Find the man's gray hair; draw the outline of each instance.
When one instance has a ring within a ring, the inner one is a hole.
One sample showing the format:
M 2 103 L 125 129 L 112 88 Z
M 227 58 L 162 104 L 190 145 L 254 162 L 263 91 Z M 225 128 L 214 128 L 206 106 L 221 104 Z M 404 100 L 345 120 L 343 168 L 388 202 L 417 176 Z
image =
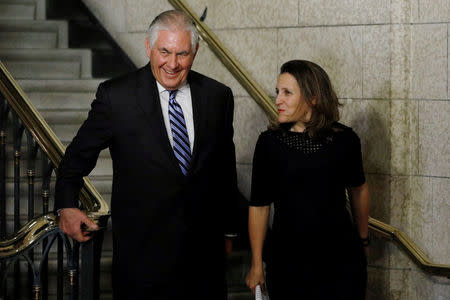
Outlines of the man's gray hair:
M 159 31 L 163 30 L 172 31 L 180 30 L 187 31 L 191 31 L 191 39 L 192 51 L 195 51 L 197 45 L 199 40 L 199 35 L 193 20 L 187 14 L 182 11 L 178 10 L 169 10 L 162 13 L 155 17 L 155 18 L 150 25 L 147 31 L 147 35 L 149 39 L 150 43 L 150 48 L 153 47 L 157 39 Z

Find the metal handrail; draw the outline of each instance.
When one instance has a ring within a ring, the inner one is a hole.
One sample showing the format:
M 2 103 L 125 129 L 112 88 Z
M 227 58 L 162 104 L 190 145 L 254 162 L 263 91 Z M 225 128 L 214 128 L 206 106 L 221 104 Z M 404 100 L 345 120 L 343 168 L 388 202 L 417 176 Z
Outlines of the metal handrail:
M 239 62 L 223 44 L 219 40 L 216 35 L 212 32 L 204 22 L 200 21 L 199 17 L 192 10 L 184 1 L 174 0 L 169 0 L 170 3 L 176 8 L 184 11 L 194 19 L 201 38 L 205 41 L 213 52 L 227 68 L 252 97 L 261 107 L 265 111 L 268 116 L 270 121 L 273 121 L 277 119 L 277 110 L 272 99 L 266 94 L 260 85 L 256 82 Z
M 35 140 L 56 168 L 59 164 L 65 151 L 64 146 L 31 102 L 26 94 L 14 79 L 4 65 L 0 60 L 0 92 L 19 117 L 30 132 Z M 53 229 L 57 226 L 55 222 L 56 218 L 53 213 L 35 218 L 26 225 L 9 240 L 0 242 L 0 258 L 8 257 L 11 254 L 7 248 L 21 249 L 20 251 L 27 249 L 39 239 L 41 239 L 41 234 L 33 234 L 36 232 L 47 231 Z M 108 205 L 90 182 L 88 178 L 84 178 L 84 184 L 80 193 L 80 200 L 86 210 L 86 214 L 102 227 L 106 227 L 105 226 L 110 214 Z M 13 246 L 14 242 L 19 244 Z
M 212 51 L 221 61 L 225 66 L 233 75 L 236 79 L 247 91 L 252 97 L 262 108 L 268 116 L 270 121 L 276 120 L 277 112 L 274 103 L 270 98 L 249 74 L 244 68 L 208 27 L 193 11 L 183 0 L 167 0 L 177 9 L 179 9 L 191 16 L 195 23 L 201 37 L 207 44 Z M 374 232 L 387 239 L 394 241 L 398 244 L 409 254 L 419 267 L 429 274 L 450 277 L 450 265 L 446 264 L 437 264 L 432 262 L 424 253 L 412 240 L 409 236 L 399 229 L 391 225 L 382 222 L 373 218 L 369 218 L 369 228 Z
M 391 240 L 397 243 L 413 260 L 422 270 L 430 274 L 440 276 L 444 276 L 450 278 L 450 265 L 446 264 L 439 264 L 435 263 L 427 257 L 427 256 L 420 248 L 408 235 L 398 228 L 394 226 L 385 223 L 373 218 L 369 218 L 369 228 L 376 234 L 381 236 L 386 239 Z
M 0 258 L 5 259 L 14 256 L 27 250 L 32 247 L 43 239 L 50 234 L 59 230 L 56 217 L 54 214 L 47 214 L 36 218 L 32 220 L 26 224 L 17 232 L 16 232 L 12 238 L 4 241 L 0 241 Z

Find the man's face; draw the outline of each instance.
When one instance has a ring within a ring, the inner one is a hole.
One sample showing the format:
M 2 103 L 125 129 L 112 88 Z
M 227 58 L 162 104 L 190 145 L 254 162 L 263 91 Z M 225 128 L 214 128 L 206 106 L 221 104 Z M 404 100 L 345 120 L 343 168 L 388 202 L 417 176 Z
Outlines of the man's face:
M 165 89 L 170 90 L 178 89 L 186 80 L 196 54 L 198 48 L 198 44 L 196 49 L 192 49 L 191 42 L 191 35 L 190 31 L 186 31 L 178 30 L 174 31 L 160 30 L 156 40 L 152 48 L 150 48 L 149 38 L 146 39 L 146 46 L 147 54 L 149 58 L 152 72 L 156 79 Z

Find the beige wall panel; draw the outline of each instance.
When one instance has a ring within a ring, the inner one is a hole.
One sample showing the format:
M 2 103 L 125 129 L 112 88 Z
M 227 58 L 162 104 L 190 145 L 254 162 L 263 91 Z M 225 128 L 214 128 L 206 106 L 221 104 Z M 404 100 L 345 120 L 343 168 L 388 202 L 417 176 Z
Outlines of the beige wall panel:
M 152 20 L 160 13 L 166 10 L 173 9 L 173 6 L 166 0 L 124 0 L 126 8 L 125 11 L 126 15 L 126 27 L 128 32 L 145 32 L 148 28 Z
M 390 0 L 342 0 L 338 1 L 320 0 L 310 1 L 312 0 L 299 0 L 299 25 L 332 25 L 355 24 L 371 24 L 388 23 L 390 19 Z
M 399 268 L 397 269 L 392 269 L 388 271 L 390 273 L 389 278 L 390 280 L 388 290 L 388 294 L 386 299 L 393 300 L 412 300 L 410 296 L 409 288 L 410 282 L 410 275 L 411 271 Z M 399 252 L 398 248 L 392 250 Z
M 374 266 L 378 267 L 389 268 L 389 254 L 390 248 L 388 247 L 389 241 L 386 240 L 378 237 L 372 234 L 371 238 L 370 253 L 369 259 L 368 262 L 368 266 Z
M 424 274 L 421 270 L 416 270 L 412 272 L 410 277 L 409 292 L 409 296 L 411 300 L 432 299 L 437 299 L 433 297 L 434 292 L 433 289 L 433 284 L 430 279 L 428 275 Z
M 263 89 L 270 95 L 274 95 L 275 88 L 278 75 L 277 56 L 277 31 L 272 29 L 247 29 L 245 30 L 225 30 L 217 32 L 217 36 L 230 51 Z M 239 94 L 244 94 L 244 92 L 239 92 Z
M 419 101 L 419 173 L 425 175 L 450 177 L 450 149 L 449 145 L 450 135 L 450 101 Z
M 401 23 L 410 23 L 417 22 L 419 18 L 419 0 L 390 0 L 390 23 L 396 24 Z
M 449 198 L 450 192 L 450 178 L 432 178 L 433 190 L 433 211 L 432 222 L 428 221 L 433 224 L 433 239 L 432 258 L 438 263 L 450 264 L 450 202 Z
M 447 46 L 447 24 L 428 24 L 424 25 L 412 25 L 412 57 L 411 64 L 412 76 L 411 97 L 417 99 L 447 99 L 447 82 L 448 71 L 447 60 L 448 55 Z
M 146 53 L 145 42 L 146 35 L 143 31 L 142 33 L 119 33 L 116 38 L 116 39 L 121 46 L 124 51 L 133 61 L 137 67 L 141 67 L 148 63 L 149 63 L 149 59 Z
M 420 0 L 419 3 L 419 22 L 450 22 L 450 0 Z
M 362 98 L 362 27 L 321 27 L 319 28 L 297 28 L 281 29 L 279 32 L 278 47 L 279 59 L 279 66 L 286 61 L 294 59 L 304 59 L 313 61 L 323 67 L 330 77 L 338 95 L 341 98 Z
M 90 10 L 108 31 L 114 37 L 117 32 L 122 32 L 126 31 L 125 7 L 124 1 L 120 0 L 82 0 Z
M 436 277 L 430 275 L 418 269 L 418 270 L 413 271 L 410 277 L 409 294 L 411 298 L 408 299 L 418 300 L 431 299 L 441 300 L 447 299 L 450 294 L 450 286 L 448 282 L 449 280 L 444 278 Z
M 373 26 L 367 26 L 363 28 L 363 98 L 389 98 L 390 94 L 390 57 L 391 53 L 390 46 L 390 33 L 391 27 L 387 25 L 377 25 Z
M 432 254 L 435 237 L 433 235 L 435 228 L 433 221 L 433 210 L 434 212 L 432 178 L 427 177 L 409 176 L 394 176 L 392 179 L 392 187 L 391 224 L 398 227 L 411 237 L 414 242 L 421 248 L 428 257 L 434 259 Z M 401 252 L 396 245 L 397 250 L 393 248 L 388 252 L 390 257 L 390 268 L 394 269 L 399 268 L 412 270 L 408 275 L 409 284 L 407 284 L 411 298 L 398 298 L 401 299 L 435 299 L 433 298 L 421 298 L 422 293 L 427 293 L 429 287 L 425 287 L 418 290 L 414 288 L 418 277 L 422 272 L 416 264 L 402 251 Z M 398 278 L 391 281 L 401 285 L 401 281 L 396 281 Z M 427 284 L 432 285 L 432 283 Z
M 391 98 L 396 99 L 405 99 L 410 98 L 411 84 L 411 54 L 410 56 L 411 48 L 411 25 L 391 25 L 391 41 L 390 45 L 391 55 L 391 74 L 390 78 L 391 84 Z
M 419 105 L 418 106 L 419 101 L 411 100 L 391 100 L 391 107 L 391 174 L 396 175 L 413 175 L 418 174 L 419 150 L 419 135 L 418 131 Z
M 275 88 L 278 74 L 277 58 L 277 34 L 276 30 L 268 29 L 248 29 L 246 30 L 231 30 L 217 31 L 217 36 L 222 42 L 238 60 L 256 81 L 256 82 L 262 86 L 266 93 L 273 96 Z M 194 64 L 194 69 L 218 79 L 229 85 L 236 96 L 247 96 L 248 94 L 244 88 L 235 80 L 233 76 L 207 47 L 206 43 L 202 43 L 201 48 Z
M 436 284 L 434 289 L 435 293 L 435 299 L 444 299 L 444 300 L 449 297 L 447 296 L 450 295 L 450 284 L 448 284 L 448 279 L 442 278 L 432 278 L 430 279 L 434 281 L 432 282 L 438 282 L 438 284 Z
M 378 265 L 373 267 L 369 265 L 367 270 L 368 270 L 367 296 L 367 299 L 388 299 L 389 290 L 388 289 L 390 284 L 389 282 L 390 278 L 390 274 L 389 270 L 381 268 L 380 269 Z
M 448 24 L 447 27 L 447 35 L 448 33 L 447 42 L 447 71 L 448 69 L 447 76 L 447 94 L 449 99 L 450 97 L 450 24 Z
M 220 61 L 215 55 L 209 48 L 205 42 L 200 41 L 199 49 L 193 65 L 192 69 L 203 74 L 221 82 L 225 84 L 230 87 L 233 91 L 234 96 L 248 96 L 248 95 L 239 83 Z
M 404 176 L 400 177 L 396 177 L 392 178 L 392 184 L 391 217 L 391 221 L 387 223 L 395 226 L 409 235 L 410 235 L 409 230 L 411 215 L 411 201 L 409 195 L 410 182 L 408 176 Z M 390 241 L 385 255 L 389 257 L 389 267 L 395 269 L 409 269 L 414 268 L 414 264 L 410 257 L 396 244 Z
M 252 98 L 248 97 L 235 97 L 234 129 L 235 129 L 234 138 L 236 149 L 236 159 L 238 163 L 244 163 L 251 164 L 256 143 L 259 134 L 267 129 L 268 121 L 265 114 L 261 108 L 256 104 Z
M 207 15 L 205 22 L 210 28 L 217 29 L 243 28 L 256 27 L 276 27 L 295 26 L 298 22 L 298 0 L 269 1 L 253 0 L 191 0 L 186 3 L 196 12 L 200 15 L 206 6 L 208 8 Z
M 390 220 L 390 224 L 399 228 L 406 233 L 410 227 L 411 203 L 411 183 L 409 176 L 391 176 L 391 187 Z
M 370 216 L 383 222 L 389 223 L 390 217 L 390 176 L 386 175 L 372 174 L 366 174 L 366 179 L 369 186 L 370 194 Z M 389 267 L 389 258 L 387 245 L 389 244 L 386 240 L 380 239 L 375 236 L 372 236 L 372 240 L 370 248 L 370 255 L 368 263 L 373 266 L 381 266 L 385 268 Z
M 344 105 L 342 109 L 342 122 L 348 126 L 353 128 L 360 138 L 363 152 L 364 168 L 367 173 L 379 173 L 388 174 L 390 169 L 390 157 L 391 153 L 390 134 L 390 105 L 388 101 L 382 100 L 354 100 L 349 99 L 341 101 Z
M 410 205 L 411 211 L 410 221 L 411 223 L 406 232 L 428 257 L 432 258 L 433 244 L 433 201 L 432 178 L 426 177 L 413 176 L 409 178 L 410 184 L 410 197 L 411 201 Z
M 389 223 L 390 221 L 390 187 L 390 175 L 375 174 L 366 172 L 366 179 L 369 186 L 370 196 L 370 216 L 384 222 Z

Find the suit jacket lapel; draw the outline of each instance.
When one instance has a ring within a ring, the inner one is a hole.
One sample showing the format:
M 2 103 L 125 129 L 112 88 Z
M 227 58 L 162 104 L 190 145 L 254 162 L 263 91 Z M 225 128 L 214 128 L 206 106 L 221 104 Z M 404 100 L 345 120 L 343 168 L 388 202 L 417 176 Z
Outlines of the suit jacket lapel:
M 192 102 L 193 110 L 193 116 L 195 135 L 194 145 L 193 149 L 191 165 L 191 174 L 195 171 L 197 164 L 199 156 L 199 150 L 201 146 L 202 140 L 202 135 L 204 132 L 204 114 L 207 103 L 206 98 L 204 94 L 201 89 L 200 83 L 192 72 L 189 73 L 188 80 L 191 91 Z
M 174 154 L 168 138 L 161 107 L 158 89 L 149 64 L 141 69 L 141 72 L 137 82 L 137 95 L 136 99 L 138 104 L 145 113 L 145 117 L 149 125 L 148 133 L 150 138 L 154 140 L 152 144 L 152 152 L 157 154 L 161 157 L 165 157 L 169 162 L 167 166 L 173 169 L 173 171 L 184 177 L 178 164 L 178 162 Z

